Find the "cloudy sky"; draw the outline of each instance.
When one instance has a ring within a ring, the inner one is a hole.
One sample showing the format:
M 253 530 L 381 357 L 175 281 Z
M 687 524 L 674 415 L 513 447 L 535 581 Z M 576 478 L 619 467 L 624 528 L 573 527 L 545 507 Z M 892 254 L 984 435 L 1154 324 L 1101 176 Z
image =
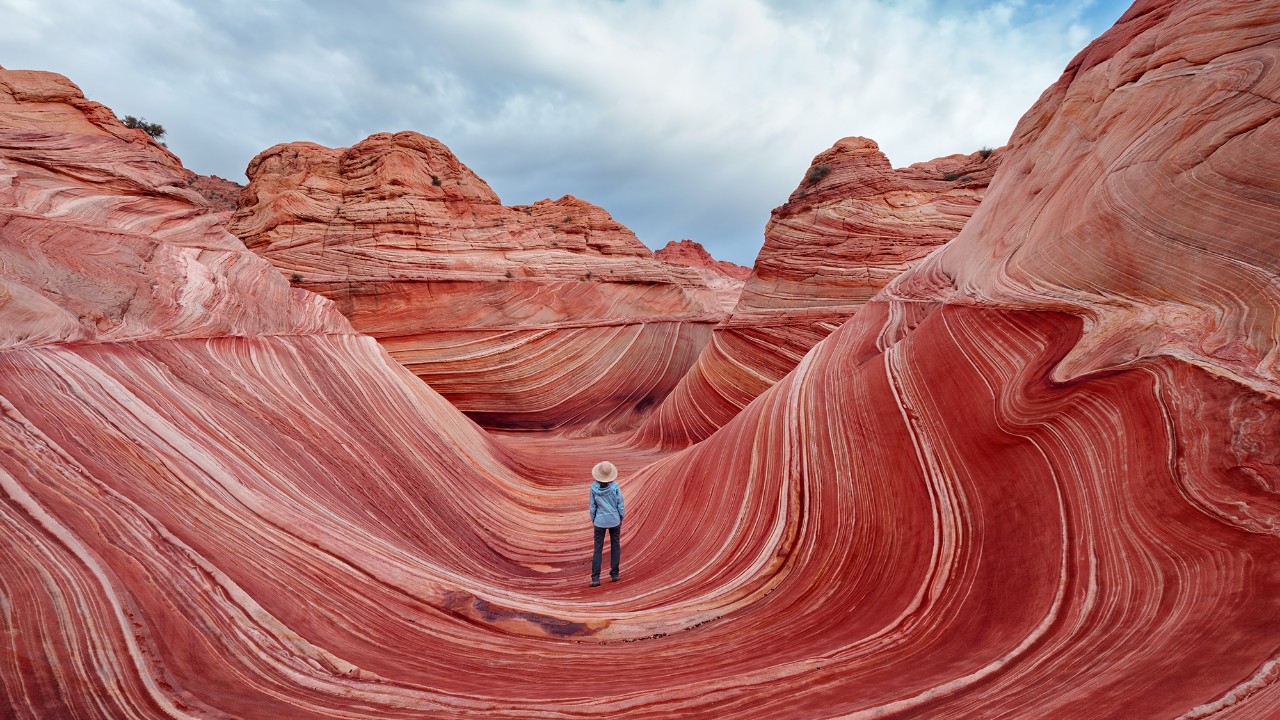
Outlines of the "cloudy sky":
M 1127 0 L 1042 1 L 1024 0 L 441 0 L 366 3 L 288 0 L 107 2 L 103 0 L 0 0 L 0 66 L 55 71 L 68 76 L 94 101 L 165 125 L 168 144 L 192 170 L 244 182 L 243 171 L 254 154 L 276 143 L 303 140 L 346 147 L 375 132 L 412 129 L 441 139 L 511 205 L 570 193 L 603 206 L 654 249 L 680 237 L 701 241 L 715 256 L 751 265 L 769 212 L 795 188 L 813 156 L 846 135 L 875 139 L 896 166 L 1005 143 L 1017 120 L 1078 50 L 1112 24 L 1128 6 Z

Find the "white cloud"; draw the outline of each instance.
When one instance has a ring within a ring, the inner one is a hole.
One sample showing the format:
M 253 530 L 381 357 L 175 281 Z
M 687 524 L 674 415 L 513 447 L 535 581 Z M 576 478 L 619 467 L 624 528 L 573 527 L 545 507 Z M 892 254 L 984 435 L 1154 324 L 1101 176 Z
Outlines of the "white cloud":
M 717 255 L 750 264 L 770 208 L 784 201 L 815 154 L 845 135 L 871 136 L 897 165 L 1004 143 L 1017 120 L 1093 33 L 1088 4 L 922 0 L 905 1 L 659 0 L 612 2 L 596 0 L 451 0 L 426 4 L 152 2 L 111 7 L 85 0 L 0 1 L 2 65 L 61 71 L 115 110 L 162 122 L 170 132 L 170 146 L 195 170 L 239 179 L 252 155 L 276 142 L 303 140 L 346 146 L 380 130 L 414 129 L 440 138 L 512 204 L 570 192 L 602 205 L 654 247 L 685 236 L 704 242 Z

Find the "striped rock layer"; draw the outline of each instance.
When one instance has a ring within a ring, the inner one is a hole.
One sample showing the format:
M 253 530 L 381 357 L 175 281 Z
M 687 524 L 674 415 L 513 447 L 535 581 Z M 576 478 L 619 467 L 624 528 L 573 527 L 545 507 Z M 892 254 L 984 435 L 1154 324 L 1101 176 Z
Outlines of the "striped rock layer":
M 736 305 L 746 280 L 750 275 L 752 269 L 727 261 L 714 259 L 702 245 L 692 240 L 685 239 L 678 241 L 669 241 L 666 246 L 654 252 L 654 257 L 665 263 L 684 266 L 692 268 L 701 276 L 706 284 L 714 293 L 721 308 L 727 313 L 731 313 Z
M 570 196 L 526 206 L 504 207 L 493 190 L 437 140 L 413 132 L 376 134 L 350 148 L 329 149 L 308 142 L 279 145 L 260 153 L 247 168 L 250 180 L 229 229 L 299 286 L 330 298 L 359 331 L 377 338 L 390 354 L 477 421 L 487 426 L 523 429 L 565 426 L 624 427 L 632 425 L 675 386 L 725 314 L 716 293 L 696 270 L 662 263 L 628 230 L 600 208 Z
M 715 434 L 683 451 L 617 447 L 617 436 L 573 439 L 552 433 L 487 434 L 320 301 L 219 231 L 160 148 L 94 125 L 57 76 L 0 73 L 0 229 L 3 341 L 0 351 L 0 620 L 0 703 L 13 717 L 550 718 L 1280 718 L 1280 467 L 1279 276 L 1280 14 L 1272 2 L 1142 2 L 1078 56 L 1019 124 L 986 200 L 956 239 L 891 283 Z M 607 457 L 617 463 L 627 503 L 622 583 L 586 587 L 585 478 L 592 462 Z
M 728 320 L 717 328 L 690 371 L 636 434 L 638 441 L 683 446 L 705 439 L 795 367 L 807 352 L 899 274 L 957 235 L 981 201 L 1001 158 L 1001 151 L 984 150 L 970 155 L 954 155 L 896 170 L 870 139 L 850 136 L 815 157 L 803 180 L 786 204 L 773 211 L 757 261 Z

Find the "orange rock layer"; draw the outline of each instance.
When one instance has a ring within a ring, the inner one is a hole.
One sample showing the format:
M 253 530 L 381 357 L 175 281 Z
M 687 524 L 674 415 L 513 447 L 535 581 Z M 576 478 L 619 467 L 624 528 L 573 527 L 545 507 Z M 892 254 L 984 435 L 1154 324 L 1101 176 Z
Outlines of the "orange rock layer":
M 636 436 L 644 443 L 660 442 L 682 446 L 705 439 L 796 366 L 808 351 L 892 280 L 959 232 L 981 201 L 1000 160 L 1001 151 L 985 150 L 968 155 L 955 155 L 895 170 L 873 141 L 863 138 L 845 138 L 815 157 L 805 177 L 786 205 L 775 209 L 765 232 L 765 243 L 729 319 L 717 329 L 693 367 Z
M 229 229 L 280 269 L 295 285 L 331 298 L 359 331 L 375 336 L 391 354 L 473 418 L 488 426 L 531 429 L 560 426 L 625 427 L 632 425 L 675 386 L 726 312 L 698 270 L 660 263 L 633 234 L 598 207 L 570 196 L 518 207 L 503 207 L 495 193 L 439 141 L 411 132 L 375 135 L 351 148 L 331 149 L 308 143 L 281 144 L 262 153 L 249 165 L 250 183 Z
M 574 439 L 552 433 L 487 434 L 316 297 L 222 234 L 161 148 L 93 123 L 61 77 L 0 72 L 0 328 L 0 592 L 6 652 L 0 653 L 0 701 L 12 717 L 619 718 L 1280 718 L 1280 374 L 1277 363 L 1280 256 L 1280 62 L 1280 14 L 1273 2 L 1142 2 L 1079 56 L 1019 124 L 986 200 L 955 240 L 893 281 L 717 432 L 684 451 L 617 447 L 618 436 Z M 622 583 L 586 587 L 586 477 L 592 461 L 616 461 L 627 501 Z

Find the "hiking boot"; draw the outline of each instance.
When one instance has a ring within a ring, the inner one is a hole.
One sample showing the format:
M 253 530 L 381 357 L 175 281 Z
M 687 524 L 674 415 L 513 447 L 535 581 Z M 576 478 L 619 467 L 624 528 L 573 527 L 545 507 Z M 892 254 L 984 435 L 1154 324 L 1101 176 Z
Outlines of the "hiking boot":
M 593 579 L 590 584 L 591 587 L 597 587 L 601 584 L 599 580 L 597 579 Z
M 611 577 L 611 582 L 618 582 L 620 579 L 620 577 L 615 575 Z

